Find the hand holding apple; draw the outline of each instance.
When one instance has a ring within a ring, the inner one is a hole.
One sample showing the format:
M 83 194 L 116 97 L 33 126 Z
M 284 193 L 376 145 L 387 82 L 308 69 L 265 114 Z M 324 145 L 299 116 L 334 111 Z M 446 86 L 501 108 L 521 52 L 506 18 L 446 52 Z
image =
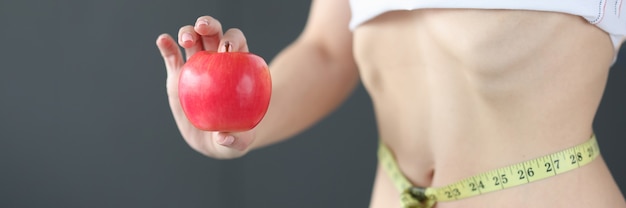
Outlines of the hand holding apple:
M 189 146 L 195 150 L 209 157 L 223 159 L 240 157 L 250 151 L 255 140 L 256 130 L 233 132 L 225 132 L 251 128 L 253 121 L 248 121 L 248 125 L 242 125 L 247 122 L 239 122 L 240 126 L 227 126 L 215 127 L 216 131 L 208 131 L 196 128 L 205 124 L 197 125 L 191 123 L 183 109 L 182 102 L 187 99 L 181 99 L 179 95 L 184 92 L 179 93 L 179 83 L 186 60 L 192 60 L 191 57 L 198 53 L 198 61 L 190 61 L 189 66 L 196 62 L 198 67 L 202 67 L 200 59 L 206 58 L 207 54 L 216 52 L 203 52 L 207 51 L 231 51 L 226 53 L 213 54 L 217 57 L 223 55 L 243 58 L 236 54 L 247 54 L 248 48 L 244 34 L 241 30 L 232 28 L 223 33 L 221 24 L 218 20 L 209 16 L 202 16 L 197 19 L 194 25 L 189 25 L 181 27 L 178 33 L 178 42 L 168 34 L 162 34 L 157 38 L 156 43 L 164 61 L 167 74 L 166 82 L 169 105 L 181 135 Z M 241 115 L 250 115 L 249 117 L 225 116 L 236 121 L 242 121 L 253 118 L 251 110 Z M 210 100 L 215 104 L 232 102 L 225 98 Z M 248 75 L 252 76 L 254 71 L 241 71 L 239 76 Z M 248 89 L 258 90 L 258 83 L 248 82 L 255 87 Z M 221 96 L 234 98 L 232 93 L 225 93 Z M 256 109 L 263 109 L 268 108 L 258 104 Z M 234 61 L 229 63 L 240 63 L 240 61 Z M 266 83 L 267 89 L 272 85 Z M 225 64 L 227 61 L 217 61 Z M 204 74 L 214 78 L 214 75 Z M 187 103 L 194 103 L 201 104 L 192 101 Z M 206 129 L 213 129 L 206 126 Z M 179 46 L 183 48 L 182 52 Z M 186 96 L 190 98 L 194 96 Z M 190 114 L 199 115 L 197 113 Z
M 179 83 L 179 97 L 183 111 L 191 123 L 199 129 L 207 131 L 233 132 L 246 131 L 255 127 L 261 120 L 267 111 L 271 94 L 271 79 L 267 64 L 261 57 L 248 52 L 215 52 L 201 51 L 194 54 L 184 65 L 181 72 Z

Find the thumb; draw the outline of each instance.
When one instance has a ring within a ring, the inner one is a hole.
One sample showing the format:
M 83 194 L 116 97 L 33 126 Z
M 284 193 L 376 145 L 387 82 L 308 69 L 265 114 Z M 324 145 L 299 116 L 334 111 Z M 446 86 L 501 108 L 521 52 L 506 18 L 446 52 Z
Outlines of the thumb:
M 253 142 L 254 138 L 254 131 L 247 131 L 245 132 L 218 132 L 215 137 L 214 142 L 219 146 L 243 152 L 249 151 L 249 145 Z

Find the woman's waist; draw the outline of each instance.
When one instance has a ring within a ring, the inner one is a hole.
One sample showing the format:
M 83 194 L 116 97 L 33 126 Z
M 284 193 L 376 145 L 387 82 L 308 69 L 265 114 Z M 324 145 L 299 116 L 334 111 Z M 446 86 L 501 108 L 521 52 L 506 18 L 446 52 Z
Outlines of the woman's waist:
M 406 175 L 398 168 L 393 154 L 387 147 L 384 142 L 380 145 L 378 153 L 379 162 L 387 175 L 390 176 L 392 182 L 398 191 L 403 192 L 406 199 L 414 199 L 409 201 L 431 204 L 435 202 L 449 202 L 479 196 L 493 192 L 497 192 L 540 181 L 564 174 L 590 164 L 600 156 L 599 146 L 594 134 L 585 142 L 548 154 L 532 158 L 522 162 L 518 162 L 468 176 L 453 182 L 448 182 L 443 185 L 437 185 L 444 176 L 438 172 L 452 172 L 443 170 L 435 170 L 433 176 L 433 181 L 430 187 L 423 187 L 407 180 L 401 176 Z M 471 160 L 462 160 L 456 163 L 445 165 L 448 166 L 464 166 L 460 163 L 469 163 L 473 165 Z M 577 173 L 581 177 L 588 177 L 593 178 L 593 171 L 586 171 L 587 174 Z M 465 167 L 453 172 L 464 172 Z M 552 183 L 553 185 L 558 186 L 558 183 Z M 557 188 L 564 188 L 566 187 L 554 187 Z
M 401 174 L 394 174 L 389 161 L 379 152 L 379 166 L 382 170 L 379 174 L 384 174 L 386 186 L 393 186 L 396 191 L 401 192 L 413 189 L 398 188 L 399 175 L 406 176 L 409 180 L 410 186 L 423 188 L 419 193 L 425 193 L 425 197 L 436 202 L 438 207 L 473 207 L 499 204 L 514 207 L 529 205 L 525 200 L 515 201 L 521 198 L 534 202 L 532 207 L 553 207 L 571 202 L 572 207 L 580 206 L 581 199 L 587 197 L 594 199 L 603 198 L 609 199 L 611 206 L 599 205 L 605 201 L 591 202 L 599 207 L 613 207 L 619 202 L 620 194 L 600 154 L 599 147 L 595 139 L 587 138 L 583 142 L 538 156 L 531 154 L 526 154 L 517 159 L 522 162 L 511 161 L 497 165 L 486 163 L 480 157 L 475 157 L 469 154 L 463 159 L 458 159 L 446 165 L 435 164 L 432 169 L 428 169 L 430 176 L 430 182 L 416 181 L 414 176 L 422 174 L 411 172 L 414 167 L 402 167 L 400 162 L 398 166 Z M 397 157 L 399 162 L 404 157 L 393 150 L 389 150 L 391 157 Z M 435 163 L 445 161 L 435 157 Z M 553 201 L 556 196 L 561 200 Z M 572 197 L 567 199 L 561 198 L 564 196 Z
M 447 185 L 471 176 L 495 169 L 524 162 L 560 151 L 577 145 L 589 140 L 593 132 L 591 126 L 582 124 L 578 127 L 564 128 L 539 127 L 533 130 L 517 129 L 510 129 L 510 126 L 494 124 L 490 126 L 478 123 L 461 126 L 452 122 L 447 125 L 443 124 L 439 126 L 428 125 L 420 127 L 416 121 L 417 127 L 408 129 L 390 128 L 383 127 L 379 130 L 381 142 L 387 145 L 393 154 L 400 169 L 414 185 L 425 187 Z

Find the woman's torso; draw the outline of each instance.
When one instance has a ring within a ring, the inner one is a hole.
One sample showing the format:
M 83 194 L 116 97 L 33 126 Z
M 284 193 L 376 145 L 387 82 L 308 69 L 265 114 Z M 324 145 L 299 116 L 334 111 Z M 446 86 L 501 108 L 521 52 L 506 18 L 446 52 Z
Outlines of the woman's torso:
M 380 137 L 396 155 L 400 168 L 415 185 L 424 187 L 443 186 L 473 175 L 548 154 L 586 141 L 592 133 L 592 122 L 603 92 L 614 52 L 608 35 L 579 17 L 565 14 L 532 11 L 424 9 L 411 11 L 394 11 L 383 14 L 355 29 L 354 34 L 354 51 L 363 82 L 373 101 L 378 122 Z M 602 159 L 598 159 L 592 163 L 569 173 L 526 185 L 454 202 L 439 203 L 437 207 L 588 207 L 586 203 L 595 207 L 602 207 L 600 203 L 607 203 L 607 207 L 625 206 L 623 199 Z M 372 207 L 399 207 L 398 192 L 384 173 L 379 169 L 372 197 Z

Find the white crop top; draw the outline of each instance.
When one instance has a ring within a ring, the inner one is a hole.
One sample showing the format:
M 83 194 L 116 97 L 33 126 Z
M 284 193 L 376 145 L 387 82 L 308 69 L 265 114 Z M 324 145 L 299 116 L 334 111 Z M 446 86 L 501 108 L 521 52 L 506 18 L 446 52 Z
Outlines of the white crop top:
M 365 22 L 379 15 L 389 11 L 400 10 L 412 10 L 424 8 L 455 8 L 478 9 L 504 9 L 529 10 L 559 12 L 571 14 L 580 16 L 610 34 L 613 44 L 617 50 L 621 45 L 623 39 L 626 35 L 626 6 L 622 6 L 622 0 L 350 0 L 352 16 L 350 23 L 350 29 L 353 30 Z M 625 16 L 621 17 L 622 11 Z

